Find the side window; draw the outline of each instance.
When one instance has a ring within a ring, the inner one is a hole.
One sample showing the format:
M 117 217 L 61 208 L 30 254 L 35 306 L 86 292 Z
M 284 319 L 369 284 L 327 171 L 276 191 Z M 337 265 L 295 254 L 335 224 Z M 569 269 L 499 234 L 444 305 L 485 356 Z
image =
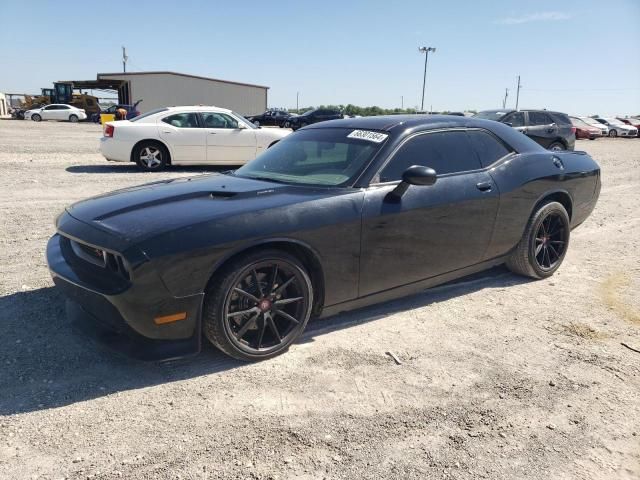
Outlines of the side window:
M 238 123 L 235 119 L 228 115 L 223 113 L 211 112 L 203 112 L 202 115 L 204 123 L 204 128 L 221 128 L 234 129 L 238 128 Z
M 529 125 L 534 126 L 548 125 L 554 122 L 546 113 L 540 112 L 529 112 Z
M 47 106 L 42 109 L 44 110 L 54 110 L 54 106 L 50 106 L 52 105 L 48 106 Z
M 489 133 L 481 130 L 469 130 L 467 133 L 469 139 L 478 156 L 483 167 L 487 167 L 511 152 L 501 141 Z
M 524 117 L 524 113 L 522 112 L 514 112 L 505 118 L 502 122 L 511 124 L 512 127 L 523 127 L 525 124 Z
M 415 165 L 427 166 L 434 169 L 438 175 L 449 173 L 473 170 L 480 168 L 481 166 L 466 132 L 461 131 L 441 132 L 418 135 L 404 144 L 396 153 L 380 174 L 380 182 L 387 182 L 400 180 L 404 171 L 409 167 Z
M 61 105 L 57 107 L 59 108 L 57 109 L 63 110 L 67 110 L 71 108 L 67 105 Z
M 180 113 L 164 117 L 161 121 L 178 128 L 198 128 L 197 117 L 196 113 Z

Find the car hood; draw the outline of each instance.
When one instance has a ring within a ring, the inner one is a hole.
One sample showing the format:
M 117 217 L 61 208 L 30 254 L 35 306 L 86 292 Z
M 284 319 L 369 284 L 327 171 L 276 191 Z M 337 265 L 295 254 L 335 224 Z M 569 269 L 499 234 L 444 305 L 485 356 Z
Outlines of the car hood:
M 276 208 L 333 195 L 346 189 L 318 188 L 281 184 L 222 174 L 214 174 L 151 183 L 113 192 L 81 201 L 67 207 L 66 212 L 75 219 L 116 236 L 128 243 L 136 243 L 170 231 L 192 228 L 196 224 L 248 213 L 254 214 L 266 209 Z

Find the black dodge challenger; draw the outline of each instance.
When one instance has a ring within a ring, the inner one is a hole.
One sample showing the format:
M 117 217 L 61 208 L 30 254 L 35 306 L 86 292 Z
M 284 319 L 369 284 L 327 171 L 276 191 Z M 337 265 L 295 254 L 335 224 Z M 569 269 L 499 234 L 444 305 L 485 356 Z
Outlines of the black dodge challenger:
M 282 353 L 301 335 L 310 317 L 325 316 L 410 294 L 503 263 L 516 273 L 539 279 L 553 275 L 566 255 L 571 229 L 583 222 L 595 206 L 600 190 L 600 168 L 585 152 L 550 152 L 509 126 L 497 122 L 454 116 L 383 116 L 322 122 L 295 132 L 246 165 L 232 172 L 156 182 L 91 198 L 68 207 L 56 220 L 57 233 L 48 242 L 47 259 L 55 283 L 68 295 L 68 313 L 80 322 L 92 317 L 121 334 L 113 345 L 144 359 L 174 358 L 199 352 L 203 333 L 218 349 L 240 360 L 261 360 Z

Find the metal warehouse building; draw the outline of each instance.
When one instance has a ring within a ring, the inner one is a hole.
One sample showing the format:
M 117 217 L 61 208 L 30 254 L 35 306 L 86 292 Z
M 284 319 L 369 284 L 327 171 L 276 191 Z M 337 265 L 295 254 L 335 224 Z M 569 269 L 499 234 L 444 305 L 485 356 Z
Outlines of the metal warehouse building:
M 102 89 L 117 90 L 120 104 L 131 104 L 140 99 L 144 100 L 137 106 L 141 113 L 162 107 L 185 105 L 213 105 L 233 110 L 242 115 L 257 114 L 267 109 L 267 92 L 269 87 L 166 71 L 156 71 L 152 72 L 98 73 L 96 81 L 72 81 L 74 88 L 79 89 Z

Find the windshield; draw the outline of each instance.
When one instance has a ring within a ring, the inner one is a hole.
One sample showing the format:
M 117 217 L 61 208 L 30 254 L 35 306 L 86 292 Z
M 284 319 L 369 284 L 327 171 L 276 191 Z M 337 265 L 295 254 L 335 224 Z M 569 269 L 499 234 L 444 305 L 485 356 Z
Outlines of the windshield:
M 591 127 L 586 122 L 580 119 L 572 117 L 571 120 L 572 124 L 575 126 L 584 128 L 585 127 Z
M 592 118 L 589 117 L 580 119 L 591 125 L 600 126 L 602 125 L 602 123 Z
M 621 126 L 625 126 L 624 122 L 620 121 L 621 120 L 611 118 L 607 118 L 606 121 L 611 124 Z
M 259 127 L 257 127 L 250 121 L 245 118 L 241 115 L 235 112 L 232 112 L 235 117 L 239 120 L 250 129 L 256 129 Z
M 483 119 L 498 121 L 499 121 L 509 112 L 505 111 L 483 111 L 474 115 L 473 117 Z
M 336 128 L 323 128 L 299 131 L 288 136 L 236 171 L 234 175 L 283 183 L 324 186 L 338 186 L 347 184 L 359 174 L 385 142 L 389 134 L 359 130 Z
M 312 113 L 316 111 L 314 110 L 311 110 L 307 111 L 301 114 L 301 116 L 308 116 L 312 114 Z

